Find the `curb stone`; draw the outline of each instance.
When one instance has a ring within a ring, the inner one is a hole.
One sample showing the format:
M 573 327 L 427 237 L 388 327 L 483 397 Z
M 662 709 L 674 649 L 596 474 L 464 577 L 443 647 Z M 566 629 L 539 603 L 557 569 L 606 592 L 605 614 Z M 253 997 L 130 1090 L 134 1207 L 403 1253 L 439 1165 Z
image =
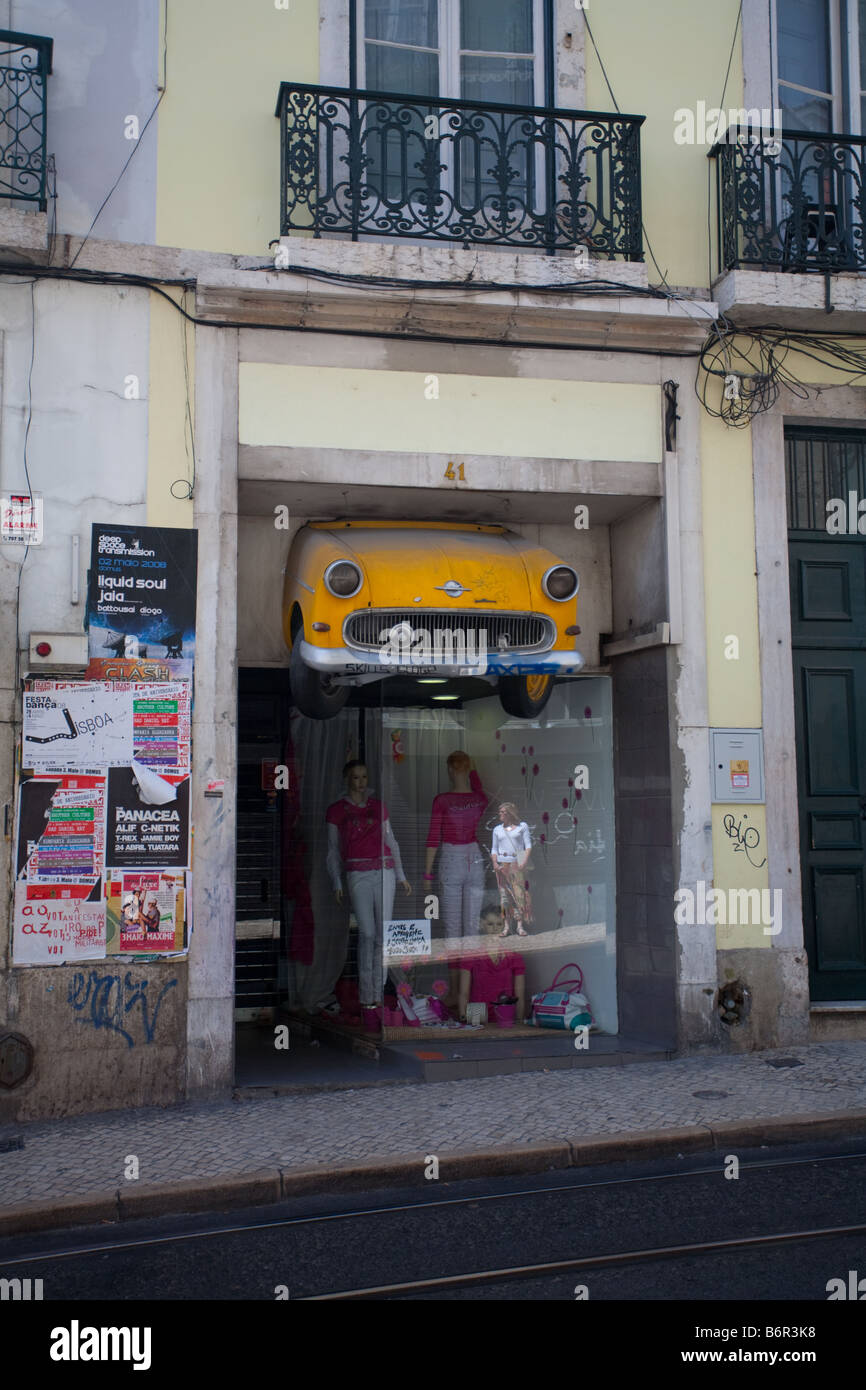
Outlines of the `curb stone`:
M 369 1190 L 389 1186 L 425 1186 L 425 1155 L 417 1153 L 331 1165 L 322 1164 L 173 1182 L 108 1192 L 88 1198 L 73 1197 L 0 1208 L 0 1238 L 99 1223 L 114 1223 L 171 1213 L 217 1211 L 238 1207 L 273 1204 L 296 1196 Z M 498 1149 L 494 1148 L 438 1154 L 441 1181 L 537 1173 L 609 1162 L 635 1161 L 724 1148 L 849 1138 L 866 1133 L 866 1110 L 830 1112 L 811 1112 L 782 1116 L 576 1138 Z

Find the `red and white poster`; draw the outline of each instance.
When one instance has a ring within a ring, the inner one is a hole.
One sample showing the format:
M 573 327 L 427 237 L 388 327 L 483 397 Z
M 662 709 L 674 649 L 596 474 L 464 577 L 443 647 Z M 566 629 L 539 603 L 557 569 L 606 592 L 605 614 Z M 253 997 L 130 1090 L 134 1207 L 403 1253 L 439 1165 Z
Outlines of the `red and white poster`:
M 103 958 L 105 951 L 105 908 L 103 898 L 105 842 L 106 776 L 59 775 L 52 777 L 25 777 L 19 788 L 13 924 L 13 964 L 18 965 L 57 964 L 69 961 Z
M 177 928 L 183 924 L 184 873 L 126 872 L 112 877 L 109 886 L 109 915 L 117 925 L 117 939 L 113 947 L 120 952 L 164 952 L 178 949 Z
M 83 885 L 47 886 L 19 882 L 15 886 L 13 926 L 13 961 L 15 965 L 38 965 L 100 959 L 104 958 L 106 950 L 105 906 L 100 896 L 94 901 L 84 895 L 95 891 Z
M 59 774 L 55 776 L 25 777 L 19 788 L 16 880 L 34 884 L 87 884 L 90 888 L 100 880 L 104 872 L 105 838 L 106 776 Z

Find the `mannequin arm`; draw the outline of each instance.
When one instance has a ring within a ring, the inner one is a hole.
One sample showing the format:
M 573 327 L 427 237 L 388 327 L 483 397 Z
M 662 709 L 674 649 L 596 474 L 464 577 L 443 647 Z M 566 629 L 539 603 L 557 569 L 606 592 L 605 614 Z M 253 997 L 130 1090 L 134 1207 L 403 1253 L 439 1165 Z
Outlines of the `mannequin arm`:
M 522 853 L 518 855 L 518 864 L 522 869 L 528 861 L 531 853 L 532 845 L 531 836 L 528 827 L 524 823 L 523 830 L 524 849 Z
M 384 822 L 383 831 L 383 838 L 385 846 L 390 850 L 394 861 L 395 871 L 397 881 L 403 884 L 406 880 L 398 844 L 389 819 Z

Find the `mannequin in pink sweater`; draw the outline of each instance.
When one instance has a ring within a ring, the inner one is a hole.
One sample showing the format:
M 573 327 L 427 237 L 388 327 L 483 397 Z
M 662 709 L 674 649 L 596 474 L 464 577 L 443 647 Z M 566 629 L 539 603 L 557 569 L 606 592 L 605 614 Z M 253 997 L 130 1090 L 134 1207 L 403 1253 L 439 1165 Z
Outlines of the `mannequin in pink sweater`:
M 441 890 L 441 908 L 446 938 L 459 939 L 477 933 L 484 888 L 484 857 L 476 839 L 478 826 L 484 814 L 488 800 L 468 755 L 462 751 L 455 751 L 446 759 L 452 790 L 434 797 L 427 840 L 425 881 L 433 881 L 433 865 L 439 853 L 438 873 Z

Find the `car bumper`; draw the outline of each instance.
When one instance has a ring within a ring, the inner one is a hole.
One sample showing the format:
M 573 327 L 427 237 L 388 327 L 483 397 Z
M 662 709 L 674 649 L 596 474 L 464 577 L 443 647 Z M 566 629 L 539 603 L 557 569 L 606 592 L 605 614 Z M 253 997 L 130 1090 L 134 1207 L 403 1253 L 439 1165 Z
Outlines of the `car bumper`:
M 371 654 L 344 647 L 319 648 L 302 639 L 301 654 L 305 664 L 316 670 L 333 676 L 374 675 L 385 677 L 392 674 L 459 676 L 488 675 L 550 674 L 562 676 L 578 675 L 586 663 L 578 651 L 552 650 L 541 653 L 516 654 L 488 651 L 476 661 L 469 659 L 461 663 L 449 659 L 431 660 L 426 656 L 417 662 L 413 660 L 395 659 L 384 653 L 377 654 L 375 660 L 370 659 Z

